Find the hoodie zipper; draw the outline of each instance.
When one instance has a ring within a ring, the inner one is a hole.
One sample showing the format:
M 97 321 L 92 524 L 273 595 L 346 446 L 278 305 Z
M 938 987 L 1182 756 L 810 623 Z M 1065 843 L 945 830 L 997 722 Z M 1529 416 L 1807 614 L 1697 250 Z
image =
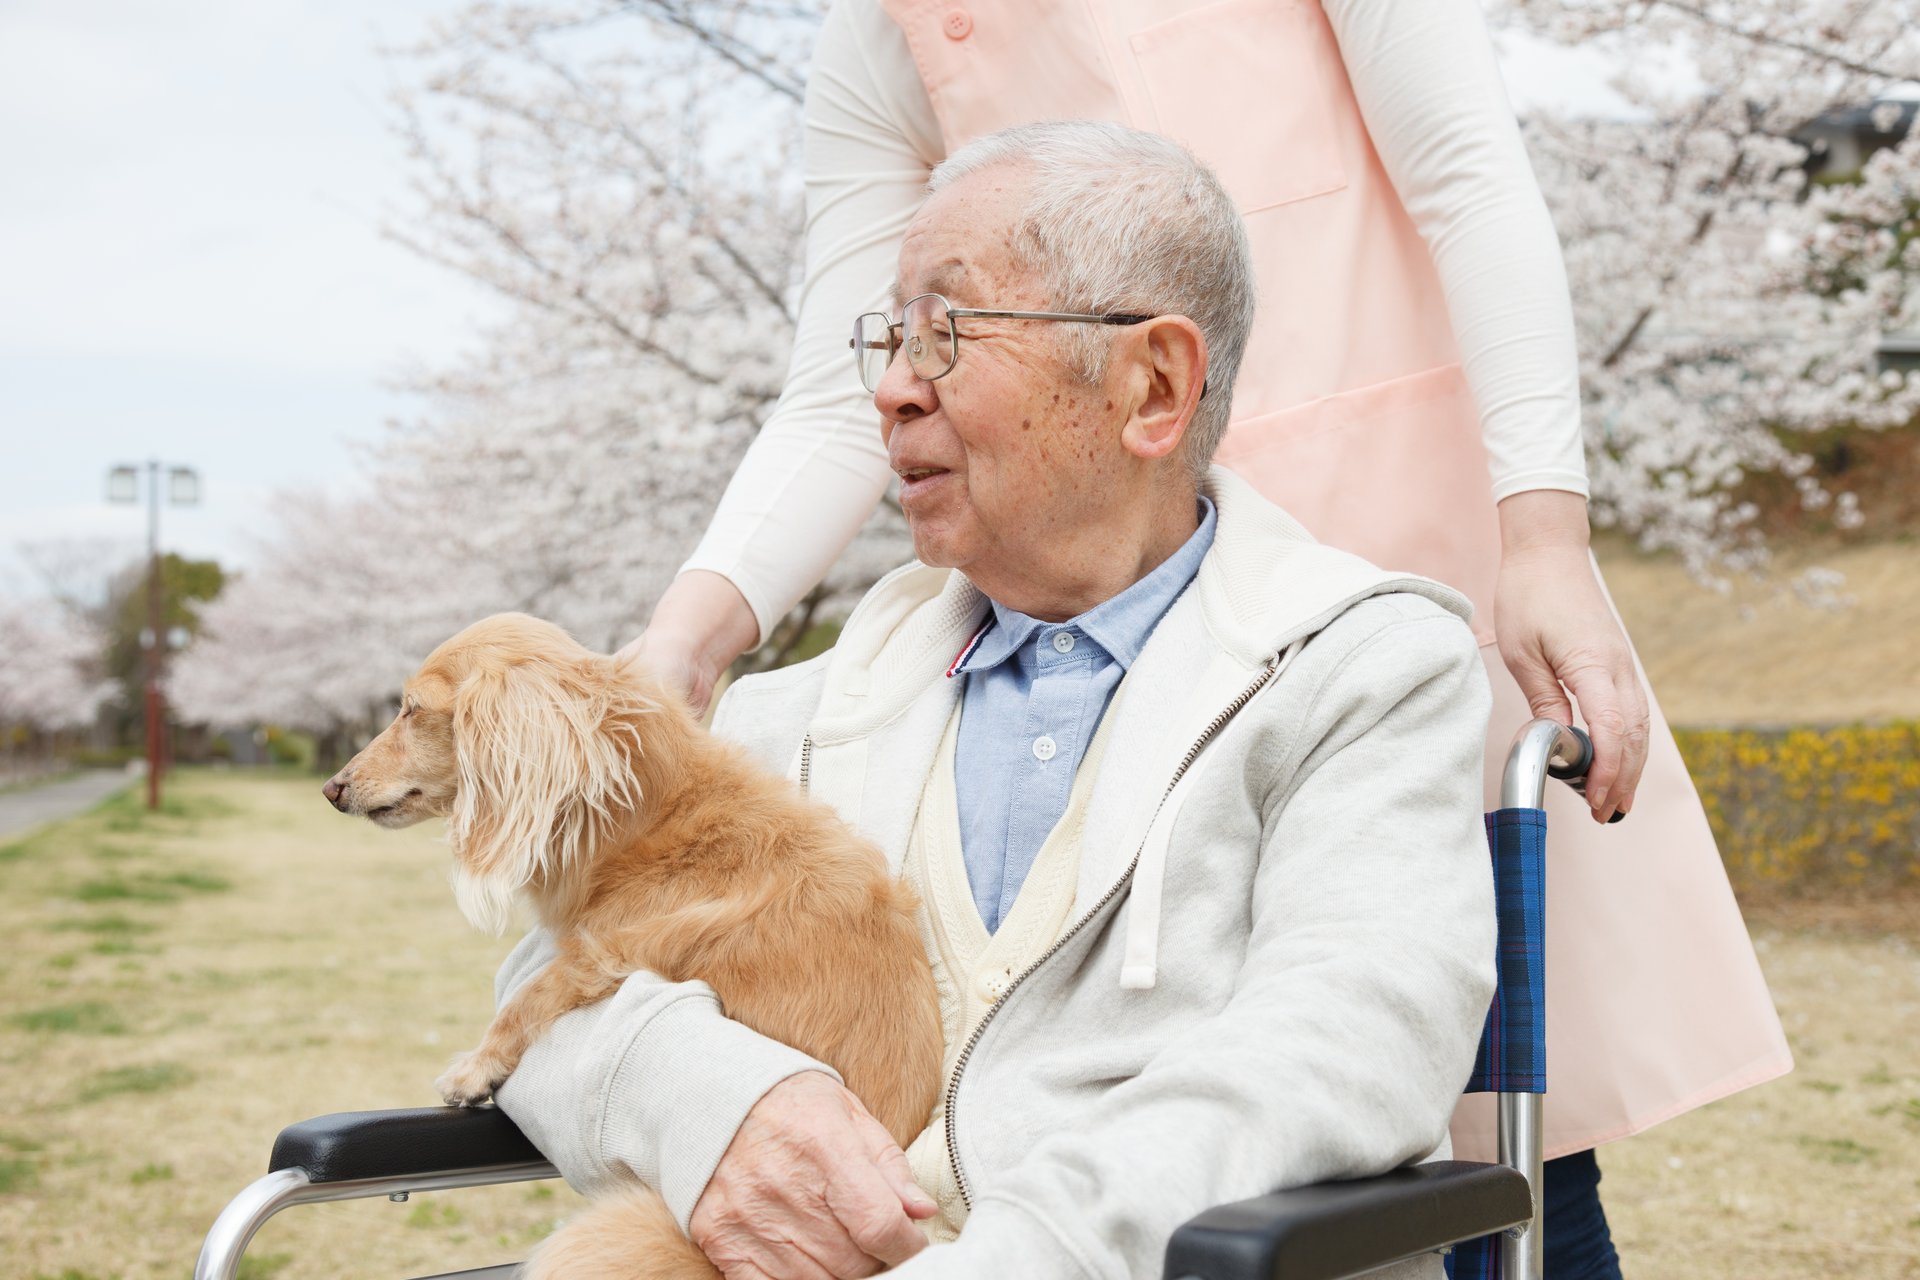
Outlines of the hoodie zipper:
M 944 1127 L 947 1152 L 962 1201 L 970 1212 L 973 1206 L 970 1186 L 960 1163 L 956 1142 L 956 1110 L 959 1081 L 973 1051 L 997 1013 L 1028 977 L 1055 955 L 1104 909 L 1132 879 L 1145 846 L 1145 836 L 1124 873 L 1070 929 L 1009 983 L 1007 989 L 990 1005 L 959 1053 L 946 1090 Z M 1263 673 L 1213 718 L 1183 757 L 1159 800 L 1147 826 L 1149 831 L 1169 795 L 1210 740 L 1274 677 L 1280 666 L 1280 655 L 1270 658 Z M 811 745 L 810 736 L 803 745 L 801 776 L 804 789 Z

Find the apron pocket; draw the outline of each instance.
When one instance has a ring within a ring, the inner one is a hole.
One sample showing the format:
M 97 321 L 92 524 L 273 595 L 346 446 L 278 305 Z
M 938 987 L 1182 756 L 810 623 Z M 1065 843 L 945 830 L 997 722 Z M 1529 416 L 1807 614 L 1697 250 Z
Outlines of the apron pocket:
M 1155 114 L 1157 131 L 1182 142 L 1214 170 L 1243 214 L 1340 190 L 1347 181 L 1329 111 L 1330 75 L 1340 72 L 1323 64 L 1338 52 L 1315 11 L 1298 0 L 1220 0 L 1136 32 L 1128 41 Z

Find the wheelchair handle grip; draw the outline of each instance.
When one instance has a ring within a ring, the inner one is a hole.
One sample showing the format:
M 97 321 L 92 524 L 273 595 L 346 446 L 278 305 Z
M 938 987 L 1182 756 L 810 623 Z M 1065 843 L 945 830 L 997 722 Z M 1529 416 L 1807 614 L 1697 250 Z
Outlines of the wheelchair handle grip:
M 1584 796 L 1586 776 L 1593 762 L 1593 748 L 1591 739 L 1587 732 L 1576 726 L 1569 726 L 1568 731 L 1578 743 L 1579 751 L 1578 758 L 1572 761 L 1549 760 L 1548 773 L 1555 778 L 1566 782 L 1577 792 Z M 1623 821 L 1627 815 L 1624 811 L 1616 811 L 1608 820 L 1609 825 Z
M 1561 780 L 1583 795 L 1586 776 L 1592 765 L 1594 752 L 1591 740 L 1585 730 L 1540 717 L 1523 726 L 1514 740 L 1503 775 L 1501 805 L 1505 808 L 1539 808 L 1543 806 L 1546 782 L 1549 778 Z M 1617 811 L 1609 821 L 1620 822 L 1626 815 Z
M 1593 762 L 1593 749 L 1591 739 L 1585 731 L 1576 726 L 1567 726 L 1566 731 L 1577 743 L 1578 753 L 1571 761 L 1558 755 L 1550 756 L 1547 763 L 1547 772 L 1555 779 L 1571 783 L 1582 783 Z

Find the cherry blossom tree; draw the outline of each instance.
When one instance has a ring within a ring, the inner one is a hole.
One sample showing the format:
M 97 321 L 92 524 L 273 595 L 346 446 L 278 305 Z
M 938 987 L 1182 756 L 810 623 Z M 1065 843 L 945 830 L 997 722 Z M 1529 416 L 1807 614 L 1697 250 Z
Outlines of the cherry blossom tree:
M 370 496 L 344 504 L 290 496 L 256 564 L 205 616 L 206 638 L 178 664 L 173 696 L 189 718 L 264 719 L 325 731 L 357 732 L 378 719 L 415 663 L 448 634 L 496 609 L 521 609 L 559 622 L 590 646 L 609 651 L 632 637 L 692 547 L 783 379 L 800 276 L 796 101 L 819 7 L 742 2 L 565 3 L 475 4 L 399 56 L 417 87 L 399 98 L 400 128 L 415 174 L 413 207 L 391 218 L 391 233 L 417 251 L 481 282 L 506 301 L 506 313 L 469 360 L 410 378 L 427 409 L 390 427 L 362 458 Z M 832 614 L 909 553 L 896 509 L 885 508 L 832 575 L 753 661 L 776 662 L 816 613 Z
M 464 620 L 469 607 L 486 608 L 488 583 L 485 564 L 465 570 L 452 556 L 422 559 L 437 543 L 412 543 L 404 522 L 391 507 L 374 500 L 341 501 L 291 492 L 275 503 L 276 527 L 255 551 L 253 566 L 232 578 L 220 596 L 202 609 L 200 638 L 172 664 L 168 692 L 175 711 L 183 720 L 220 726 L 272 722 L 325 732 L 361 729 L 383 715 L 415 662 Z
M 1810 186 L 1803 126 L 1920 77 L 1920 3 L 1898 0 L 1489 0 L 1495 27 L 1602 49 L 1620 70 L 1614 86 L 1633 109 L 1627 119 L 1596 119 L 1537 109 L 1525 121 L 1530 150 L 1566 247 L 1581 342 L 1596 522 L 1633 532 L 1648 549 L 1677 549 L 1701 577 L 1765 564 L 1752 509 L 1734 497 L 1750 472 L 1793 476 L 1808 507 L 1831 506 L 1843 528 L 1857 517 L 1852 496 L 1823 487 L 1795 440 L 1832 427 L 1902 425 L 1920 408 L 1920 386 L 1877 368 L 1880 335 L 1911 326 L 1916 141 L 1877 155 L 1855 182 Z M 706 279 L 769 304 L 757 323 L 786 327 L 796 263 L 793 117 L 821 4 L 732 0 L 559 1 L 476 5 L 414 50 L 424 94 L 408 102 L 408 131 L 430 216 L 408 242 L 510 296 L 707 381 L 703 436 L 757 420 L 779 371 L 759 346 L 729 365 L 731 401 L 705 349 L 674 344 L 688 320 L 658 265 L 690 253 Z M 693 451 L 703 461 L 737 456 L 725 447 Z M 461 163 L 433 137 L 462 139 Z
M 464 537 L 502 569 L 517 605 L 564 623 L 590 644 L 609 649 L 631 638 L 692 547 L 747 445 L 778 395 L 788 359 L 801 272 L 797 105 L 823 4 L 735 0 L 536 0 L 474 6 L 406 54 L 422 90 L 400 98 L 402 129 L 416 172 L 414 216 L 393 225 L 402 241 L 487 285 L 512 303 L 512 319 L 493 335 L 484 357 L 426 381 L 436 408 L 385 442 L 380 470 L 413 478 L 410 506 L 437 511 L 484 494 L 485 519 L 464 526 Z M 883 511 L 807 609 L 843 604 L 908 553 L 897 511 Z
M 92 722 L 102 704 L 114 695 L 115 687 L 103 672 L 104 631 L 51 599 L 0 600 L 0 741 L 11 741 L 13 731 L 24 730 L 48 733 L 84 727 Z
M 414 662 L 459 626 L 501 607 L 541 613 L 603 650 L 632 637 L 695 540 L 783 377 L 801 271 L 797 109 L 822 5 L 815 0 L 481 0 L 396 54 L 398 130 L 415 179 L 410 204 L 388 220 L 395 238 L 494 291 L 505 310 L 467 359 L 408 378 L 426 406 L 365 451 L 365 496 L 342 502 L 292 496 L 258 562 L 205 616 L 206 637 L 177 665 L 175 700 L 192 717 L 269 719 L 333 732 L 379 718 Z M 1809 184 L 1805 123 L 1920 75 L 1920 0 L 1492 0 L 1496 27 L 1608 50 L 1631 115 L 1599 120 L 1542 109 L 1523 121 L 1532 158 L 1565 245 L 1581 343 L 1595 519 L 1682 554 L 1703 578 L 1764 564 L 1766 550 L 1736 493 L 1750 473 L 1794 476 L 1805 503 L 1853 518 L 1852 498 L 1823 488 L 1795 440 L 1836 427 L 1904 424 L 1920 405 L 1920 386 L 1877 368 L 1881 333 L 1915 325 L 1909 288 L 1920 143 L 1881 152 L 1852 183 Z M 775 651 L 908 555 L 897 510 L 886 508 L 777 641 Z
M 1628 119 L 1580 119 L 1561 111 L 1532 111 L 1524 122 L 1529 149 L 1565 247 L 1579 334 L 1596 521 L 1633 532 L 1644 547 L 1678 550 L 1701 577 L 1765 564 L 1766 549 L 1753 527 L 1754 509 L 1733 497 L 1746 474 L 1771 470 L 1794 478 L 1806 507 L 1832 506 L 1842 528 L 1859 519 L 1852 494 L 1831 492 L 1812 474 L 1812 459 L 1787 442 L 1839 426 L 1886 427 L 1908 423 L 1920 407 L 1920 382 L 1878 368 L 1882 334 L 1915 327 L 1915 202 L 1920 196 L 1920 138 L 1877 153 L 1854 180 L 1811 185 L 1805 126 L 1824 115 L 1868 102 L 1920 74 L 1920 3 L 1891 0 L 1495 0 L 1494 22 L 1568 45 L 1598 46 L 1619 69 L 1612 86 L 1635 109 Z

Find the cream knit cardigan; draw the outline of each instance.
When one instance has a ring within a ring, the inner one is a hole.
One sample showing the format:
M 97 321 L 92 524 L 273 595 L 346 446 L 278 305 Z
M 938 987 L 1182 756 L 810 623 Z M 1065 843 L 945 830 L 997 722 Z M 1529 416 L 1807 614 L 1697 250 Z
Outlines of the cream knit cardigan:
M 944 1042 L 943 1083 L 955 1068 L 962 1045 L 979 1026 L 1015 976 L 1039 959 L 1069 922 L 1079 868 L 1080 843 L 1092 790 L 1106 746 L 1112 706 L 1092 739 L 1075 778 L 1065 811 L 1042 845 L 999 930 L 989 936 L 973 899 L 964 858 L 954 770 L 960 707 L 956 704 L 925 787 L 908 849 L 904 875 L 921 898 L 921 925 L 939 996 Z M 920 1224 L 934 1243 L 956 1239 L 967 1215 L 945 1137 L 945 1091 L 944 1086 L 926 1128 L 906 1149 L 915 1181 L 934 1198 L 941 1212 Z

